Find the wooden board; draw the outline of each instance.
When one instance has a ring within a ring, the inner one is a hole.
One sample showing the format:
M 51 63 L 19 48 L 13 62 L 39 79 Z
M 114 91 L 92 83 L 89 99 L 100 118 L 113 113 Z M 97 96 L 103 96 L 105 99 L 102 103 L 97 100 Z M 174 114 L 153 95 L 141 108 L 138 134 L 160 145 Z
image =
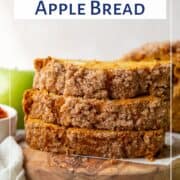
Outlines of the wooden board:
M 27 180 L 112 180 L 142 180 L 170 180 L 170 166 L 146 165 L 141 164 L 119 161 L 121 160 L 103 160 L 94 158 L 78 157 L 69 157 L 71 156 L 53 154 L 39 151 L 31 149 L 27 145 L 23 146 L 24 158 L 24 165 L 26 173 Z M 173 180 L 180 180 L 180 161 L 176 161 L 173 165 Z

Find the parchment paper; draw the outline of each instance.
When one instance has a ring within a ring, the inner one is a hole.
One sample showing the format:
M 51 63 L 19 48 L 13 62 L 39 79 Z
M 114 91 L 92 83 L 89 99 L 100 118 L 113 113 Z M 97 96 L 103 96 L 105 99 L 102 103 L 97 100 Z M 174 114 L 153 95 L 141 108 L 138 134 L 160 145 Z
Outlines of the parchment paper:
M 166 133 L 165 144 L 166 144 L 162 151 L 157 157 L 154 161 L 150 161 L 146 159 L 142 158 L 136 159 L 121 159 L 124 161 L 139 163 L 146 164 L 165 165 L 169 165 L 174 161 L 178 159 L 180 159 L 180 134 L 176 133 Z M 172 146 L 169 145 L 173 144 L 172 145 Z

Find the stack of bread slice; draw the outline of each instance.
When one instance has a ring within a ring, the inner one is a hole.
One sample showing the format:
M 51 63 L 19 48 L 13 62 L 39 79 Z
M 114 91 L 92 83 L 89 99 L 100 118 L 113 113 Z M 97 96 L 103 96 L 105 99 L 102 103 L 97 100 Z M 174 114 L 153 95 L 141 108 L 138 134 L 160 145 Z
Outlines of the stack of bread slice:
M 23 105 L 25 116 L 26 142 L 33 148 L 44 151 L 59 153 L 64 153 L 77 155 L 94 156 L 106 158 L 124 158 L 145 157 L 152 158 L 163 148 L 165 132 L 169 126 L 169 111 L 170 89 L 170 62 L 166 59 L 159 62 L 152 58 L 151 60 L 138 62 L 134 61 L 115 61 L 111 62 L 93 61 L 79 61 L 56 59 L 48 56 L 48 58 L 35 60 L 35 74 L 33 88 L 25 92 L 23 100 Z

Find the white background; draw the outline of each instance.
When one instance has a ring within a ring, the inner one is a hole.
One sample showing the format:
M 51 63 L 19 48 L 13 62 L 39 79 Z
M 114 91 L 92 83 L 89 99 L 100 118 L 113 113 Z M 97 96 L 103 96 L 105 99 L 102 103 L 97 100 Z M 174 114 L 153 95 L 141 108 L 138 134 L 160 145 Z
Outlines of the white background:
M 37 57 L 42 57 L 50 55 L 52 56 L 66 58 L 98 59 L 109 60 L 119 57 L 133 48 L 138 47 L 138 46 L 151 41 L 159 41 L 168 40 L 170 36 L 169 20 L 13 20 L 13 0 L 0 0 L 0 66 L 9 67 L 17 67 L 23 69 L 32 69 L 32 60 Z M 173 39 L 180 39 L 180 0 L 172 0 L 173 4 Z

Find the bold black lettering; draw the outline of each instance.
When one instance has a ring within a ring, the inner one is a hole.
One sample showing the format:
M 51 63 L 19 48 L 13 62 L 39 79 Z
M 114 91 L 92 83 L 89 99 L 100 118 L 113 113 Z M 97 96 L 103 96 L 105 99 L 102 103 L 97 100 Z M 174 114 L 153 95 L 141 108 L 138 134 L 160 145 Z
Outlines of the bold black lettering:
M 114 4 L 114 14 L 117 15 L 121 15 L 121 9 L 120 8 L 122 4 Z
M 49 5 L 49 14 L 51 15 L 53 11 L 56 11 L 57 9 L 57 5 L 53 3 L 52 3 L 50 4 Z
M 81 15 L 85 15 L 85 4 L 78 4 L 78 14 Z
M 145 10 L 145 6 L 142 4 L 135 4 L 135 15 L 142 15 L 143 14 Z
M 100 14 L 101 10 L 99 6 L 100 6 L 100 2 L 98 1 L 91 1 L 91 13 L 92 15 L 96 15 Z
M 47 15 L 46 9 L 43 1 L 39 1 L 39 3 L 35 13 L 35 15 L 38 15 L 39 12 L 43 12 L 45 16 L 46 15 Z
M 66 11 L 68 7 L 67 4 L 62 3 L 62 4 L 59 5 L 59 14 L 61 15 L 63 11 Z
M 70 15 L 76 15 L 76 12 L 73 12 L 73 5 L 71 4 L 70 3 L 69 8 Z
M 129 13 L 131 16 L 133 14 L 131 8 L 129 4 L 126 4 L 124 8 L 124 10 L 122 14 L 125 15 L 123 14 Z
M 111 5 L 109 4 L 103 4 L 103 15 L 106 15 L 106 13 L 110 15 L 111 15 L 111 10 L 110 12 L 111 8 Z

